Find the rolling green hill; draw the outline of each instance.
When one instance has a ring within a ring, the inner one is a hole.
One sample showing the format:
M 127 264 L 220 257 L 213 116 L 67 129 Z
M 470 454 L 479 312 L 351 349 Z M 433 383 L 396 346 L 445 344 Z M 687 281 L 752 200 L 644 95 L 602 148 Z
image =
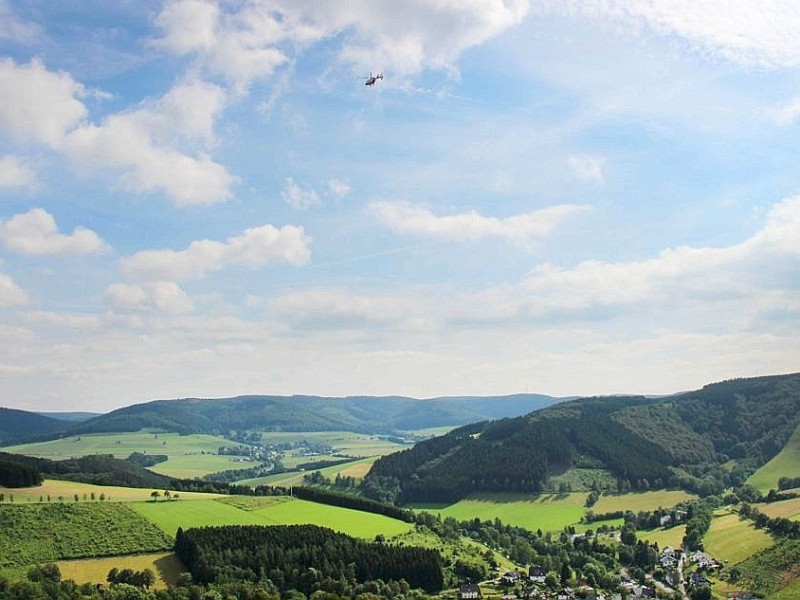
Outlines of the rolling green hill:
M 745 478 L 780 452 L 800 423 L 800 374 L 733 380 L 706 386 L 699 390 L 662 398 L 628 397 L 586 398 L 562 403 L 522 416 L 464 426 L 440 437 L 418 443 L 414 448 L 378 459 L 366 479 L 377 489 L 401 502 L 454 502 L 473 492 L 497 491 L 542 492 L 549 478 L 571 468 L 588 464 L 615 478 L 617 491 L 678 487 L 704 495 L 721 492 L 728 485 L 743 485 Z
M 0 408 L 0 444 L 7 444 L 19 440 L 45 436 L 66 429 L 69 424 L 62 420 L 30 412 L 7 408 Z
M 516 416 L 557 403 L 561 399 L 535 394 L 494 397 L 452 397 L 421 400 L 405 397 L 350 397 L 342 398 L 307 396 L 241 396 L 232 398 L 160 400 L 125 407 L 80 423 L 71 424 L 65 433 L 72 435 L 92 433 L 129 432 L 147 429 L 185 434 L 196 433 L 221 434 L 231 431 L 348 431 L 362 433 L 393 433 L 445 426 L 454 426 L 506 416 Z

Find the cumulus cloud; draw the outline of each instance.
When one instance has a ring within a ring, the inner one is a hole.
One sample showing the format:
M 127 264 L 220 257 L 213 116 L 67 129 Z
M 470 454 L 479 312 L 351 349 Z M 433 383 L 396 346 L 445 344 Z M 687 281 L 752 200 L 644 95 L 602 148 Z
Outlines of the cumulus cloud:
M 531 314 L 566 313 L 611 309 L 615 311 L 629 310 L 637 306 L 658 306 L 669 309 L 698 303 L 705 306 L 708 301 L 741 301 L 754 300 L 785 309 L 796 304 L 789 299 L 799 291 L 792 274 L 800 267 L 800 196 L 784 200 L 773 207 L 763 228 L 741 244 L 720 248 L 698 247 L 680 247 L 665 250 L 655 257 L 647 260 L 630 262 L 585 261 L 572 268 L 560 268 L 547 264 L 539 266 L 522 286 L 525 310 Z
M 182 289 L 175 282 L 159 281 L 136 284 L 115 283 L 108 286 L 105 295 L 106 302 L 115 312 L 130 313 L 149 312 L 154 311 L 171 314 L 182 314 L 192 312 L 193 304 Z
M 570 156 L 567 161 L 569 166 L 579 178 L 594 181 L 598 183 L 603 183 L 604 178 L 603 173 L 603 167 L 605 162 L 605 158 L 601 156 L 584 154 Z
M 588 210 L 588 206 L 567 204 L 554 206 L 528 213 L 502 218 L 484 216 L 474 211 L 455 215 L 437 216 L 426 207 L 402 201 L 381 201 L 370 204 L 369 209 L 381 222 L 397 232 L 459 241 L 479 239 L 485 237 L 498 237 L 520 241 L 532 240 L 546 236 L 567 217 Z
M 73 80 L 71 76 L 63 72 L 56 73 L 49 71 L 36 59 L 25 65 L 18 65 L 10 58 L 0 60 L 0 96 L 3 100 L 0 104 L 0 130 L 4 130 L 23 141 L 32 140 L 53 147 L 59 147 L 65 134 L 84 120 L 87 115 L 87 109 L 79 99 L 85 92 L 84 87 Z
M 29 302 L 28 294 L 14 282 L 12 278 L 5 274 L 0 273 L 0 308 L 25 305 Z
M 155 250 L 143 251 L 122 259 L 120 265 L 123 273 L 128 276 L 153 281 L 180 281 L 199 278 L 228 266 L 241 265 L 254 269 L 272 263 L 306 264 L 310 259 L 310 238 L 306 236 L 302 227 L 287 225 L 279 229 L 269 224 L 258 227 L 247 229 L 239 236 L 229 238 L 224 242 L 209 240 L 194 241 L 184 250 Z
M 744 0 L 736 2 L 725 0 L 705 0 L 701 2 L 690 0 L 588 0 L 546 0 L 537 6 L 541 10 L 562 13 L 575 13 L 625 24 L 636 29 L 646 26 L 663 35 L 676 36 L 690 44 L 700 52 L 747 66 L 759 66 L 769 68 L 791 67 L 800 65 L 800 5 L 793 0 Z
M 15 156 L 4 156 L 0 158 L 0 191 L 4 189 L 15 189 L 26 188 L 33 191 L 37 186 L 37 180 L 35 172 L 21 159 Z
M 286 184 L 281 193 L 283 200 L 290 206 L 298 210 L 305 210 L 321 202 L 320 198 L 316 191 L 309 187 L 303 187 L 295 183 L 292 178 L 287 178 Z
M 467 2 L 445 3 L 438 0 L 421 0 L 411 3 L 398 3 L 391 0 L 318 0 L 300 3 L 287 0 L 247 3 L 228 11 L 207 0 L 174 0 L 166 5 L 155 21 L 163 34 L 155 44 L 179 55 L 194 55 L 203 67 L 215 74 L 224 76 L 239 90 L 246 89 L 251 82 L 271 74 L 290 59 L 290 53 L 298 48 L 338 36 L 342 39 L 339 53 L 340 59 L 366 69 L 376 64 L 399 73 L 414 73 L 426 68 L 452 68 L 459 55 L 468 48 L 478 45 L 520 23 L 530 9 L 529 0 L 471 0 Z
M 231 189 L 238 181 L 225 167 L 215 162 L 201 150 L 213 140 L 213 123 L 225 104 L 225 94 L 220 87 L 200 81 L 189 81 L 176 86 L 160 99 L 147 103 L 138 109 L 111 115 L 100 125 L 89 125 L 78 128 L 68 135 L 65 146 L 70 158 L 86 168 L 104 167 L 121 171 L 123 182 L 131 189 L 144 192 L 160 190 L 180 204 L 213 203 L 231 198 Z M 194 148 L 193 143 L 201 143 L 200 152 L 195 156 L 182 150 L 182 144 Z
M 94 231 L 78 226 L 70 235 L 59 233 L 57 225 L 53 216 L 43 209 L 35 208 L 26 213 L 17 215 L 5 221 L 0 221 L 0 242 L 11 250 L 23 254 L 40 256 L 45 255 L 53 255 L 102 253 L 108 250 L 108 246 Z

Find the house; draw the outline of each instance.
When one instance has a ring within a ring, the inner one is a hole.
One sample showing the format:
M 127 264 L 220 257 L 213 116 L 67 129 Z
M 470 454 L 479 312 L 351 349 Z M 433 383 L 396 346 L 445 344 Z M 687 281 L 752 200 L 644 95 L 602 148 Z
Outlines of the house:
M 547 569 L 541 566 L 535 565 L 531 565 L 528 570 L 528 576 L 531 581 L 537 583 L 544 583 L 547 573 Z
M 662 567 L 666 569 L 670 569 L 675 568 L 678 564 L 678 559 L 673 555 L 662 554 L 659 560 Z
M 659 519 L 660 527 L 664 527 L 672 523 L 672 517 L 669 515 L 664 515 Z
M 482 594 L 478 585 L 473 583 L 462 583 L 459 588 L 459 592 L 458 596 L 460 600 L 473 600 L 482 598 Z
M 708 586 L 712 585 L 712 582 L 697 572 L 693 572 L 689 579 L 690 586 L 695 587 Z
M 522 578 L 522 574 L 516 570 L 506 572 L 502 577 L 501 580 L 502 585 L 514 585 L 519 582 L 520 582 Z
M 576 597 L 572 589 L 568 588 L 564 588 L 558 592 L 557 592 L 556 596 L 556 600 L 575 600 Z

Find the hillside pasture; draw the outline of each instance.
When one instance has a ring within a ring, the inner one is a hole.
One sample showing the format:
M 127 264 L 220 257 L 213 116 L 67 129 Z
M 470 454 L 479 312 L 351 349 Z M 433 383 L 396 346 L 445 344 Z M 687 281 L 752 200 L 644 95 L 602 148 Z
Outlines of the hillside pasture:
M 0 491 L 5 497 L 4 505 L 9 503 L 12 496 L 15 504 L 22 504 L 44 502 L 48 502 L 57 503 L 61 497 L 65 503 L 74 503 L 74 495 L 78 495 L 79 503 L 90 502 L 100 502 L 99 498 L 102 493 L 105 502 L 119 502 L 142 501 L 151 499 L 152 488 L 131 488 L 116 486 L 102 486 L 78 482 L 46 479 L 41 486 L 24 488 L 6 488 L 0 487 Z M 219 494 L 187 492 L 179 492 L 181 501 L 217 498 Z M 90 500 L 93 493 L 96 500 Z
M 585 513 L 584 505 L 586 497 L 586 493 L 560 494 L 549 494 L 534 496 L 522 494 L 503 493 L 491 494 L 472 494 L 467 498 L 451 505 L 416 504 L 411 506 L 414 510 L 425 511 L 439 515 L 443 518 L 452 517 L 460 521 L 479 518 L 483 521 L 498 518 L 504 523 L 524 527 L 530 530 L 559 531 L 569 525 L 577 524 Z
M 798 427 L 782 450 L 769 461 L 750 476 L 746 482 L 762 492 L 766 492 L 770 489 L 777 489 L 778 479 L 784 476 L 793 478 L 800 477 L 800 425 Z
M 267 432 L 262 435 L 262 443 L 269 444 L 293 443 L 305 441 L 331 446 L 337 454 L 360 458 L 388 454 L 410 447 L 414 444 L 400 444 L 383 439 L 378 436 L 350 432 L 336 431 L 325 431 L 323 432 Z M 290 465 L 284 461 L 285 466 Z M 330 459 L 329 455 L 324 459 Z
M 149 568 L 157 577 L 153 589 L 163 589 L 170 585 L 175 585 L 181 572 L 185 570 L 182 564 L 173 553 L 155 553 L 151 554 L 129 555 L 92 559 L 58 561 L 57 564 L 61 572 L 63 579 L 71 579 L 77 583 L 106 584 L 108 572 L 114 567 L 120 570 L 128 568 L 134 571 L 142 571 Z
M 150 433 L 142 431 L 131 433 L 85 434 L 51 441 L 13 446 L 3 449 L 7 452 L 58 460 L 95 454 L 111 454 L 118 458 L 126 458 L 133 452 L 168 456 L 168 460 L 153 467 L 153 471 L 176 478 L 200 476 L 217 471 L 239 468 L 241 464 L 232 462 L 233 457 L 216 455 L 220 446 L 234 444 L 225 438 L 204 434 L 182 435 L 175 433 Z
M 224 525 L 276 525 L 311 524 L 326 527 L 356 537 L 371 539 L 380 534 L 390 537 L 407 531 L 413 528 L 411 524 L 380 515 L 305 501 L 299 498 L 256 498 L 250 503 L 244 499 L 217 501 L 208 500 L 189 503 L 179 506 L 181 502 L 141 503 L 132 504 L 132 508 L 172 537 L 180 526 L 184 528 Z
M 62 559 L 95 557 L 160 551 L 170 549 L 173 539 L 124 504 L 118 503 L 57 503 L 8 506 L 0 507 L 0 567 L 56 561 Z
M 718 560 L 733 565 L 745 560 L 759 551 L 770 546 L 774 543 L 770 535 L 763 530 L 756 529 L 751 521 L 747 520 L 742 521 L 736 513 L 715 513 L 710 527 L 703 540 L 706 551 Z
M 759 504 L 754 504 L 753 507 L 771 518 L 784 518 L 797 521 L 800 520 L 800 498 L 779 501 L 771 503 Z
M 651 530 L 647 531 L 637 531 L 637 539 L 649 541 L 651 543 L 657 543 L 662 549 L 668 546 L 679 549 L 682 545 L 682 541 L 685 534 L 685 525 L 679 525 L 671 528 Z
M 324 476 L 332 480 L 339 474 L 343 476 L 349 476 L 359 479 L 365 476 L 379 456 L 369 457 L 319 469 L 310 468 L 303 471 L 294 471 L 275 474 L 262 477 L 237 481 L 238 484 L 255 487 L 261 485 L 290 487 L 303 484 L 304 476 L 318 471 Z M 317 457 L 321 460 L 330 460 L 330 457 Z
M 607 513 L 621 511 L 631 511 L 635 513 L 641 511 L 652 511 L 658 508 L 671 508 L 679 503 L 696 499 L 697 497 L 682 490 L 657 490 L 648 492 L 617 494 L 611 494 L 603 493 L 592 509 L 594 513 Z

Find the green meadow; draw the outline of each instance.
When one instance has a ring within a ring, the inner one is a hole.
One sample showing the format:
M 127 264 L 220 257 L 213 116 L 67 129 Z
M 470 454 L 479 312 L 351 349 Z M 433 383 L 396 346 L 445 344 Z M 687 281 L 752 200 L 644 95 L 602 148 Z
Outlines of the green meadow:
M 798 426 L 788 442 L 780 452 L 768 462 L 749 477 L 747 483 L 763 492 L 776 488 L 779 477 L 800 477 L 800 426 Z
M 641 531 L 637 532 L 637 538 L 648 541 L 651 543 L 657 543 L 662 549 L 668 546 L 679 549 L 682 545 L 682 541 L 685 534 L 685 525 L 679 525 L 674 527 L 666 529 L 659 529 L 648 531 Z
M 658 508 L 670 508 L 681 502 L 689 501 L 698 497 L 681 490 L 659 490 L 638 493 L 616 494 L 602 494 L 597 502 L 591 509 L 596 513 L 607 513 L 621 511 L 630 511 L 634 512 L 645 511 L 652 511 Z
M 178 527 L 184 528 L 221 525 L 273 525 L 312 524 L 327 527 L 355 537 L 370 539 L 380 534 L 390 537 L 411 530 L 413 525 L 383 516 L 286 497 L 264 499 L 271 501 L 248 507 L 246 503 L 237 505 L 239 501 L 202 500 L 183 504 L 179 502 L 154 502 L 135 503 L 131 505 L 134 510 L 170 535 L 174 535 Z
M 794 498 L 777 502 L 762 504 L 755 504 L 754 508 L 772 518 L 785 518 L 793 520 L 800 520 L 800 498 Z
M 716 512 L 712 520 L 711 525 L 703 540 L 705 550 L 717 559 L 732 565 L 741 562 L 761 550 L 770 546 L 774 543 L 770 535 L 763 530 L 754 528 L 752 521 L 746 520 L 740 520 L 738 515 L 730 512 Z
M 357 479 L 363 478 L 369 470 L 374 462 L 380 457 L 372 456 L 332 466 L 326 467 L 319 469 L 310 469 L 300 472 L 287 472 L 256 478 L 241 480 L 236 483 L 254 487 L 261 485 L 278 486 L 288 487 L 291 486 L 302 485 L 304 476 L 312 472 L 318 471 L 324 476 L 333 480 L 337 474 L 354 477 Z M 322 457 L 320 458 L 330 460 L 330 457 Z
M 560 494 L 548 494 L 537 496 L 507 493 L 496 494 L 475 494 L 452 505 L 417 504 L 412 506 L 415 510 L 422 510 L 439 515 L 443 518 L 452 517 L 458 520 L 469 520 L 477 517 L 483 521 L 499 518 L 503 523 L 524 527 L 534 531 L 538 529 L 545 531 L 559 531 L 569 525 L 577 524 L 586 511 L 584 507 L 586 493 Z
M 118 458 L 126 458 L 133 452 L 168 456 L 168 460 L 153 467 L 153 471 L 176 478 L 201 476 L 213 472 L 241 467 L 241 463 L 233 463 L 233 457 L 216 455 L 220 446 L 233 444 L 229 440 L 216 436 L 202 434 L 182 435 L 175 433 L 150 433 L 142 431 L 133 433 L 88 434 L 44 442 L 11 446 L 3 451 L 57 460 L 94 454 L 111 454 Z
M 46 479 L 41 486 L 22 488 L 8 488 L 0 487 L 0 491 L 4 496 L 4 504 L 38 503 L 57 502 L 73 503 L 76 494 L 79 503 L 94 502 L 122 502 L 150 500 L 150 495 L 154 490 L 150 488 L 132 488 L 117 486 L 105 486 L 60 480 Z M 179 492 L 180 501 L 217 498 L 219 494 L 187 492 Z

